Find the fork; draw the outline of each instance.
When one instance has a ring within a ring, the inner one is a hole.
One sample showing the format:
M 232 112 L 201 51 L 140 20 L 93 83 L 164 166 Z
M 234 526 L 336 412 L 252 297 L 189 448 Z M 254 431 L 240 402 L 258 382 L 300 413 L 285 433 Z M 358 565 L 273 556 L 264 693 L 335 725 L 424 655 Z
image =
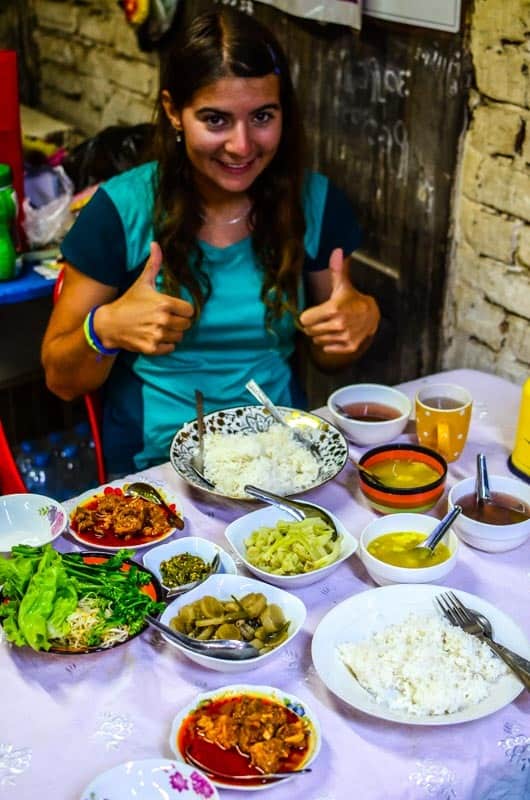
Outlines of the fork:
M 446 619 L 453 625 L 462 629 L 467 633 L 474 635 L 487 644 L 507 665 L 523 684 L 526 689 L 530 692 L 530 662 L 494 640 L 491 636 L 486 635 L 484 627 L 481 623 L 477 614 L 462 603 L 453 592 L 447 592 L 435 597 L 435 601 Z

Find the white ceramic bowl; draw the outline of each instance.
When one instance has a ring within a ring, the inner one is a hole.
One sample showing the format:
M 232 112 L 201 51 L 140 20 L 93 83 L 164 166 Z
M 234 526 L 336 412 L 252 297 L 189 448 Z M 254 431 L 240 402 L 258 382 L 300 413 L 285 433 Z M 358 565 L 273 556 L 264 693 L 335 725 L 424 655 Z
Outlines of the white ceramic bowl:
M 403 393 L 389 386 L 378 384 L 354 384 L 339 388 L 329 396 L 327 406 L 336 425 L 342 429 L 348 439 L 359 445 L 368 446 L 390 442 L 403 432 L 408 422 L 412 407 L 410 399 Z M 373 402 L 394 408 L 401 413 L 394 419 L 371 422 L 352 419 L 339 412 L 337 406 L 343 406 L 356 402 Z
M 237 569 L 233 559 L 228 553 L 216 544 L 204 538 L 188 536 L 160 545 L 148 551 L 143 557 L 143 564 L 154 573 L 163 587 L 168 588 L 163 582 L 160 566 L 162 562 L 180 554 L 187 553 L 202 558 L 206 563 L 211 563 L 216 554 L 220 554 L 220 561 L 217 571 L 218 573 L 237 574 Z
M 213 596 L 220 600 L 228 600 L 235 596 L 239 598 L 251 592 L 262 592 L 270 603 L 274 603 L 281 607 L 286 619 L 290 621 L 289 636 L 284 642 L 269 652 L 248 660 L 234 661 L 196 653 L 186 649 L 173 640 L 166 640 L 189 659 L 201 665 L 220 672 L 233 673 L 255 670 L 271 659 L 292 640 L 304 623 L 306 615 L 306 607 L 301 600 L 289 592 L 254 579 L 237 575 L 217 574 L 210 577 L 201 585 L 177 598 L 166 607 L 160 619 L 166 626 L 182 607 L 207 595 Z
M 456 563 L 458 547 L 458 539 L 451 527 L 445 535 L 443 542 L 449 547 L 450 557 L 444 562 L 423 568 L 414 568 L 400 567 L 388 564 L 376 558 L 368 552 L 367 547 L 372 540 L 382 535 L 397 532 L 412 531 L 428 535 L 432 532 L 439 522 L 438 518 L 418 513 L 397 513 L 376 519 L 365 527 L 361 534 L 359 546 L 359 556 L 371 578 L 380 586 L 401 583 L 411 584 L 418 583 L 431 583 L 441 580 L 452 570 Z
M 279 520 L 295 521 L 290 515 L 273 506 L 267 506 L 243 516 L 231 523 L 225 530 L 225 535 L 234 550 L 249 571 L 262 580 L 285 589 L 294 589 L 304 587 L 323 579 L 356 551 L 358 544 L 357 540 L 351 535 L 337 517 L 329 512 L 341 537 L 341 549 L 339 557 L 329 565 L 309 572 L 296 575 L 277 575 L 263 570 L 249 562 L 246 557 L 245 540 L 258 528 L 264 526 L 274 527 Z
M 28 493 L 5 495 L 0 497 L 0 552 L 10 552 L 14 545 L 23 544 L 33 546 L 39 546 L 52 541 L 63 533 L 68 525 L 68 516 L 63 506 L 52 498 L 42 495 Z
M 530 519 L 515 524 L 503 525 L 494 525 L 473 520 L 462 513 L 455 520 L 454 527 L 459 537 L 470 546 L 488 552 L 501 552 L 513 549 L 523 544 L 530 536 Z M 529 507 L 530 503 L 530 486 L 514 477 L 505 476 L 489 475 L 489 486 L 491 491 L 498 492 L 520 499 Z M 470 477 L 459 482 L 452 487 L 448 495 L 448 505 L 451 510 L 459 499 L 475 491 L 475 477 Z
M 320 725 L 317 718 L 306 702 L 286 691 L 271 686 L 263 685 L 233 684 L 196 695 L 192 702 L 182 709 L 173 720 L 169 741 L 169 745 L 172 751 L 178 759 L 185 761 L 185 755 L 179 747 L 179 732 L 188 717 L 200 708 L 204 708 L 208 703 L 246 695 L 274 702 L 291 710 L 305 721 L 309 734 L 309 748 L 304 760 L 300 764 L 298 768 L 307 768 L 314 760 L 320 751 L 322 738 Z M 250 784 L 242 780 L 239 784 L 228 784 L 220 779 L 209 778 L 216 786 L 233 790 L 256 791 L 267 789 L 281 785 L 296 778 L 294 774 L 274 783 Z M 304 775 L 299 777 L 299 793 L 294 792 L 294 796 L 303 796 Z M 220 769 L 219 763 L 207 765 Z

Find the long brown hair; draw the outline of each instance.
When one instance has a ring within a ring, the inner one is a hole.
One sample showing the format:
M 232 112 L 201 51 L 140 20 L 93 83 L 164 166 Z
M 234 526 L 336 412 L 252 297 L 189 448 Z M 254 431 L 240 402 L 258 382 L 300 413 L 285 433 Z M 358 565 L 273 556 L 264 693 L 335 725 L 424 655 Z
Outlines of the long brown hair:
M 197 91 L 224 77 L 262 77 L 274 72 L 278 75 L 283 121 L 281 140 L 273 159 L 248 190 L 253 206 L 251 218 L 253 248 L 263 269 L 262 299 L 266 307 L 267 321 L 280 316 L 285 305 L 296 310 L 297 289 L 304 258 L 303 240 L 305 225 L 302 203 L 303 168 L 303 134 L 294 90 L 285 54 L 273 34 L 253 17 L 233 9 L 224 8 L 197 16 L 178 36 L 163 56 L 160 91 L 167 90 L 177 111 L 188 105 Z M 210 293 L 209 279 L 201 268 L 202 253 L 196 240 L 201 224 L 201 202 L 183 144 L 176 141 L 175 132 L 164 111 L 160 99 L 157 113 L 154 141 L 154 154 L 158 164 L 155 213 L 155 232 L 165 256 L 164 277 L 167 290 L 176 294 L 181 286 L 188 290 L 199 314 Z

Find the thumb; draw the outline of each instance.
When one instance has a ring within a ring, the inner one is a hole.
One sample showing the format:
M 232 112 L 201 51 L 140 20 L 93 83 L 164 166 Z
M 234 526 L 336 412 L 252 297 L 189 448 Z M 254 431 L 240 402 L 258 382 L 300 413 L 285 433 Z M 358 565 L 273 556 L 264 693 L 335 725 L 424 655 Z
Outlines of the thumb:
M 150 246 L 150 254 L 143 271 L 140 277 L 140 281 L 155 288 L 156 278 L 162 266 L 163 258 L 161 249 L 158 243 L 153 241 Z
M 345 284 L 350 284 L 349 269 L 349 264 L 347 259 L 344 259 L 342 249 L 337 248 L 332 251 L 329 262 L 329 266 L 331 283 L 331 293 L 330 297 L 333 297 L 343 289 Z

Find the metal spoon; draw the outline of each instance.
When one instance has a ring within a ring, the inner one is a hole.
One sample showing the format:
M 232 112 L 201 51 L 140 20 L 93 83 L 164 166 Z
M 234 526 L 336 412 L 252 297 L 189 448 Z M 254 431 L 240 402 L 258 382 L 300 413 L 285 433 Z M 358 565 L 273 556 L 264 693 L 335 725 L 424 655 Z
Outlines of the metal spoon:
M 325 511 L 317 506 L 307 502 L 289 500 L 283 497 L 276 495 L 254 486 L 250 485 L 246 485 L 243 490 L 248 494 L 256 498 L 279 508 L 292 516 L 299 521 L 310 518 L 321 518 L 332 530 L 333 532 L 330 540 L 335 541 L 338 537 L 338 532 L 334 522 L 330 515 Z
M 282 416 L 277 408 L 272 401 L 258 384 L 254 380 L 250 380 L 245 384 L 245 388 L 264 406 L 278 423 L 288 429 L 296 440 L 310 451 L 316 458 L 320 458 L 320 452 L 316 443 L 312 441 L 310 437 L 305 435 L 295 427 L 288 424 Z
M 503 651 L 513 658 L 515 666 L 518 666 L 528 674 L 530 674 L 530 661 L 526 659 L 503 645 L 500 645 L 497 641 L 497 645 L 503 649 Z M 486 638 L 493 639 L 493 630 L 490 620 L 482 614 L 472 609 L 468 609 L 475 615 L 477 622 L 483 630 L 483 633 Z
M 357 469 L 360 473 L 368 477 L 375 483 L 383 488 L 387 489 L 389 488 L 376 474 L 359 463 L 354 459 L 350 455 L 350 461 Z
M 211 490 L 215 489 L 215 484 L 204 475 L 204 436 L 205 432 L 204 415 L 204 399 L 201 390 L 195 390 L 195 400 L 197 420 L 198 448 L 192 455 L 189 464 L 190 468 L 199 479 Z
M 156 618 L 146 614 L 145 620 L 148 624 L 165 634 L 169 638 L 176 642 L 185 648 L 194 652 L 216 658 L 221 658 L 229 660 L 242 660 L 255 658 L 260 655 L 259 651 L 254 646 L 247 642 L 238 640 L 218 639 L 202 640 L 194 639 L 166 625 Z
M 513 523 L 521 522 L 527 519 L 521 508 L 517 508 L 500 503 L 496 499 L 492 499 L 490 489 L 487 469 L 486 458 L 483 453 L 477 453 L 477 472 L 475 488 L 477 507 L 480 511 L 484 506 L 488 505 L 511 512 L 513 516 Z M 487 522 L 488 518 L 479 516 L 478 521 Z
M 176 597 L 196 587 L 204 582 L 209 577 L 217 571 L 220 563 L 220 556 L 217 552 L 210 565 L 209 571 L 204 576 L 199 579 L 174 587 L 168 589 L 165 595 L 166 600 Z
M 123 491 L 126 496 L 137 496 L 159 505 L 165 509 L 167 516 L 167 521 L 177 529 L 183 529 L 184 525 L 184 520 L 172 510 L 157 489 L 149 484 L 141 482 L 134 482 L 123 486 Z
M 439 542 L 443 537 L 456 518 L 462 511 L 462 507 L 456 504 L 451 511 L 446 514 L 445 516 L 424 541 L 417 545 L 411 549 L 418 550 L 426 550 L 432 553 Z

